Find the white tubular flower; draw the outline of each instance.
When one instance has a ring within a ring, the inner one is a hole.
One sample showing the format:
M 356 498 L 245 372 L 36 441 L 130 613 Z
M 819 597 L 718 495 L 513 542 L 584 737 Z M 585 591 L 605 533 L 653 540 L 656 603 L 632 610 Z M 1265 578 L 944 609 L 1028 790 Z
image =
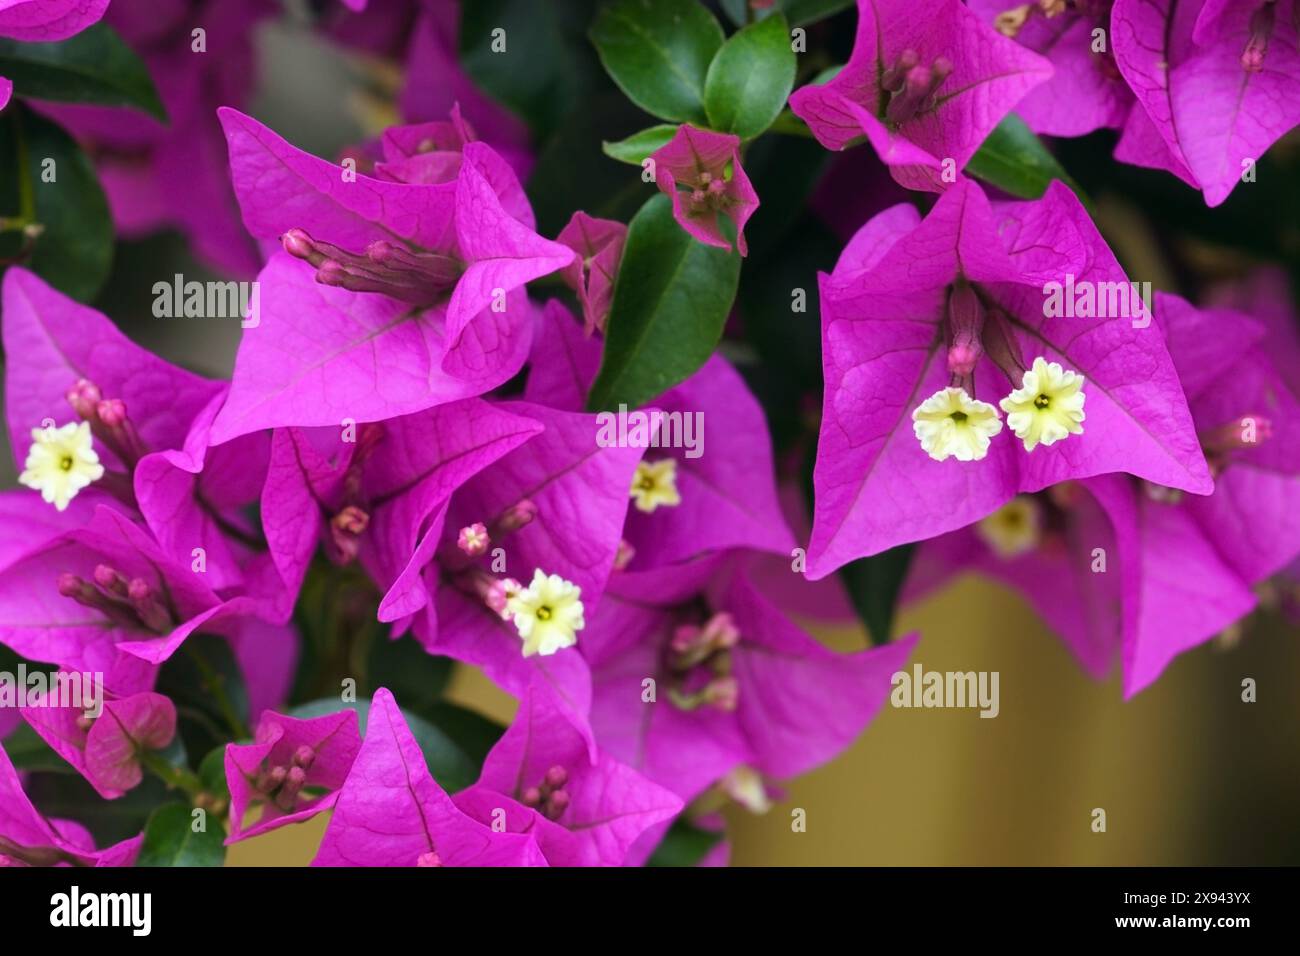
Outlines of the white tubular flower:
M 57 510 L 64 511 L 79 491 L 102 477 L 105 472 L 94 449 L 89 423 L 69 423 L 61 427 L 37 428 L 32 430 L 32 443 L 25 464 L 25 469 L 19 476 L 20 483 L 40 492 L 44 501 L 54 504 Z
M 659 507 L 675 507 L 681 503 L 681 498 L 676 486 L 677 462 L 675 458 L 668 457 L 652 463 L 642 461 L 638 463 L 630 489 L 630 495 L 636 508 L 643 513 L 652 513 Z
M 1041 514 L 1039 506 L 1031 497 L 1022 495 L 1015 498 L 977 523 L 976 532 L 995 554 L 1004 559 L 1010 559 L 1035 550 L 1041 539 Z
M 1023 443 L 1027 452 L 1040 445 L 1049 446 L 1071 435 L 1083 433 L 1085 395 L 1083 391 L 1084 377 L 1073 371 L 1067 371 L 1059 364 L 1039 356 L 1024 374 L 1021 388 L 1015 390 L 999 403 L 1007 415 L 1007 424 Z
M 925 452 L 935 461 L 943 461 L 951 456 L 962 462 L 982 460 L 987 454 L 991 438 L 1001 431 L 1003 424 L 996 409 L 991 404 L 971 398 L 964 389 L 950 386 L 937 392 L 920 405 L 913 413 L 914 432 Z
M 580 599 L 581 588 L 555 574 L 549 575 L 537 568 L 529 587 L 510 590 L 505 607 L 506 615 L 512 620 L 523 643 L 522 652 L 525 657 L 536 655 L 548 656 L 577 643 L 576 632 L 585 627 L 584 606 Z

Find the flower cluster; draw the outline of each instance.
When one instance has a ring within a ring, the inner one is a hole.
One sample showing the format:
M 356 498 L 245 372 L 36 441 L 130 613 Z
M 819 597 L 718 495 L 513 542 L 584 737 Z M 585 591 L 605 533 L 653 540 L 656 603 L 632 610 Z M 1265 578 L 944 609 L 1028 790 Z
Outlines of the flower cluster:
M 1151 684 L 1176 655 L 1236 625 L 1300 553 L 1300 338 L 1284 280 L 1267 268 L 1187 298 L 1140 295 L 1077 188 L 1058 179 L 1024 194 L 981 171 L 979 150 L 1016 109 L 1032 131 L 1063 138 L 1120 129 L 1116 160 L 1169 171 L 1220 205 L 1270 144 L 1300 122 L 1299 1 L 858 0 L 852 56 L 834 75 L 795 70 L 801 42 L 776 8 L 755 1 L 730 39 L 696 0 L 603 7 L 590 34 L 615 85 L 665 123 L 605 149 L 640 168 L 618 185 L 642 210 L 625 217 L 614 200 L 556 210 L 546 183 L 584 175 L 537 148 L 550 114 L 526 125 L 456 59 L 466 12 L 450 2 L 324 4 L 318 31 L 358 58 L 406 63 L 397 109 L 334 160 L 313 155 L 249 114 L 253 25 L 277 15 L 274 2 L 114 3 L 105 20 L 153 78 L 169 122 L 109 101 L 13 92 L 16 121 L 56 122 L 87 149 L 122 236 L 177 228 L 204 261 L 256 286 L 229 379 L 203 377 L 152 355 L 44 270 L 35 219 L 2 278 L 5 414 L 20 486 L 0 495 L 0 660 L 101 682 L 97 707 L 46 693 L 0 718 L 0 864 L 113 865 L 156 862 L 169 818 L 160 813 L 112 835 L 43 812 L 24 754 L 65 763 L 107 802 L 165 785 L 203 815 L 208 852 L 328 813 L 316 866 L 571 866 L 644 864 L 686 830 L 708 839 L 707 863 L 726 860 L 717 808 L 727 799 L 762 813 L 779 798 L 775 785 L 836 757 L 870 724 L 915 645 L 915 634 L 838 654 L 799 624 L 845 603 L 841 591 L 815 583 L 855 561 L 918 542 L 904 601 L 972 569 L 1017 587 L 1098 679 L 1120 660 L 1126 696 Z M 780 270 L 786 174 L 770 145 L 789 131 L 837 151 L 866 140 L 897 183 L 862 181 L 881 198 L 816 280 L 816 309 L 781 316 L 821 334 L 811 367 L 763 321 L 762 283 Z M 105 16 L 105 2 L 0 2 L 0 35 L 24 42 L 72 38 Z M 450 667 L 478 671 L 519 705 L 507 729 L 455 706 L 442 693 Z M 626 46 L 647 35 L 679 59 L 647 73 Z M 797 494 L 804 465 L 812 466 L 810 507 Z

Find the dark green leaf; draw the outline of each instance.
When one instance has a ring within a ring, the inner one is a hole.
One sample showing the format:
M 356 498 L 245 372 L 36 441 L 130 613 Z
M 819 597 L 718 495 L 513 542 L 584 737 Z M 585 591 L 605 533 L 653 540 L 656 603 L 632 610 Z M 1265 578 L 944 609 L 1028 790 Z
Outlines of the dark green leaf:
M 86 303 L 93 299 L 110 271 L 113 249 L 113 228 L 107 203 L 92 165 L 75 143 L 60 127 L 13 102 L 0 118 L 4 146 L 0 150 L 0 217 L 10 228 L 0 231 L 0 259 L 11 259 L 31 269 L 60 291 Z M 21 229 L 30 222 L 32 229 L 27 235 Z
M 146 66 L 107 24 L 99 23 L 70 38 L 56 43 L 23 43 L 0 38 L 0 74 L 13 82 L 15 95 L 39 99 L 120 107 L 136 107 L 166 122 L 166 114 Z
M 1078 187 L 1040 140 L 1017 115 L 1009 113 L 982 145 L 966 166 L 966 172 L 1015 196 L 1028 199 L 1039 199 L 1054 179 L 1058 179 L 1075 190 L 1087 205 L 1087 199 L 1080 192 Z
M 703 830 L 686 821 L 684 817 L 679 817 L 670 828 L 645 865 L 653 867 L 691 867 L 696 865 L 715 847 L 723 840 L 724 836 L 722 831 Z
M 702 244 L 685 232 L 673 218 L 671 200 L 661 193 L 650 199 L 631 221 L 609 316 L 601 368 L 587 402 L 592 410 L 639 406 L 687 378 L 709 358 L 719 338 L 735 297 L 741 264 L 737 253 Z
M 248 729 L 248 697 L 243 677 L 230 645 L 224 638 L 206 634 L 197 634 L 188 638 L 180 650 L 162 666 L 156 689 L 172 698 L 178 710 L 178 740 L 183 740 L 186 749 L 195 754 L 204 754 L 233 737 L 244 735 Z
M 779 13 L 783 14 L 791 26 L 802 26 L 828 17 L 854 6 L 854 0 L 778 0 L 769 7 L 750 11 L 750 19 L 761 20 Z M 729 18 L 738 26 L 743 26 L 747 21 L 747 0 L 721 0 L 721 5 Z
M 385 635 L 379 635 L 372 641 L 366 671 L 367 685 L 372 688 L 386 687 L 406 706 L 420 713 L 439 700 L 450 678 L 453 662 L 449 658 L 430 655 L 419 642 L 408 636 L 393 641 Z
M 751 139 L 768 128 L 784 106 L 792 88 L 796 69 L 796 56 L 792 49 L 788 26 L 784 16 L 776 15 L 764 19 L 741 30 L 727 40 L 709 66 L 705 84 L 705 102 L 706 112 L 712 129 L 733 133 L 744 139 Z
M 481 767 L 488 753 L 503 735 L 505 728 L 472 710 L 445 702 L 439 702 L 420 713 L 453 740 L 477 767 Z
M 151 815 L 145 828 L 144 839 L 136 865 L 140 867 L 220 867 L 225 861 L 224 832 L 215 818 L 209 817 L 203 830 L 195 833 L 193 812 L 189 805 L 172 803 L 160 807 Z
M 229 799 L 229 794 L 224 761 L 226 748 L 224 745 L 215 748 L 206 755 L 199 765 L 197 772 L 206 792 L 220 798 Z
M 589 34 L 607 72 L 632 101 L 655 116 L 672 121 L 707 122 L 703 104 L 705 78 L 711 61 L 723 42 L 723 31 L 713 16 L 696 0 L 618 0 L 600 10 Z
M 412 711 L 402 708 L 401 712 L 423 753 L 430 773 L 444 790 L 453 793 L 475 783 L 481 766 L 446 733 Z M 324 698 L 295 707 L 289 712 L 290 716 L 303 719 L 335 713 L 342 709 L 356 710 L 361 731 L 364 736 L 370 708 L 370 701 L 342 702 L 336 698 Z
M 623 140 L 615 142 L 606 141 L 602 143 L 602 151 L 608 156 L 619 161 L 639 166 L 645 158 L 671 140 L 679 127 L 671 124 L 660 124 L 641 131 Z
M 841 575 L 856 611 L 866 627 L 873 645 L 881 645 L 889 642 L 898 595 L 904 582 L 913 552 L 914 545 L 903 545 L 873 556 L 856 560 L 841 569 Z

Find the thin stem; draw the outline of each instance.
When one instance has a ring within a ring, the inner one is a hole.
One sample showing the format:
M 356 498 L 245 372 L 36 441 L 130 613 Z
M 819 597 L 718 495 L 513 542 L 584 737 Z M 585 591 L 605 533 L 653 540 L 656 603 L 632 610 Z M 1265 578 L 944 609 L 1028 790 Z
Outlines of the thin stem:
M 183 790 L 191 799 L 198 799 L 204 792 L 204 786 L 198 775 L 186 769 L 172 766 L 156 753 L 151 751 L 145 751 L 140 754 L 141 765 L 157 776 L 170 788 Z

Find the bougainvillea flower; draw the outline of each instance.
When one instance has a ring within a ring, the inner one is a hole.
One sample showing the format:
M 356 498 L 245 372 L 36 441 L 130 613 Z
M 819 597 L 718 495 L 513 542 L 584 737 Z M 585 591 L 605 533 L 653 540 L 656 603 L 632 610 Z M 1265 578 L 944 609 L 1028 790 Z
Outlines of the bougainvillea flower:
M 133 866 L 144 837 L 140 835 L 101 850 L 96 850 L 93 839 L 84 827 L 73 821 L 47 818 L 34 807 L 23 791 L 20 778 L 4 748 L 0 745 L 0 866 Z
M 583 314 L 586 334 L 591 335 L 596 328 L 604 332 L 605 321 L 612 303 L 614 281 L 621 258 L 628 227 L 620 222 L 592 217 L 578 210 L 556 239 L 578 253 L 576 259 L 561 273 L 566 283 L 577 295 Z
M 440 519 L 453 492 L 474 474 L 540 432 L 542 424 L 478 399 L 465 399 L 412 415 L 349 428 L 276 429 L 270 465 L 261 500 L 263 521 L 272 556 L 289 593 L 296 594 L 317 545 L 324 543 L 327 556 L 340 565 L 359 558 L 383 590 L 391 588 L 403 575 L 418 576 L 421 565 L 410 566 L 428 523 Z
M 1115 61 L 1143 109 L 1134 110 L 1116 151 L 1116 158 L 1144 166 L 1167 169 L 1203 192 L 1208 206 L 1219 206 L 1273 143 L 1300 123 L 1300 53 L 1295 0 L 1241 0 L 1235 3 L 1116 0 L 1111 14 Z
M 532 833 L 551 866 L 623 865 L 630 845 L 647 829 L 676 815 L 682 807 L 681 799 L 599 750 L 589 727 L 557 703 L 553 689 L 536 682 L 525 693 L 514 722 L 487 756 L 478 783 L 454 798 L 458 807 L 489 827 L 499 817 L 509 832 Z
M 207 449 L 211 424 L 225 397 L 227 386 L 172 366 L 131 342 L 107 317 L 66 297 L 26 270 L 12 267 L 5 276 L 3 288 L 3 332 L 6 354 L 26 356 L 24 361 L 11 363 L 6 378 L 6 407 L 12 445 L 24 470 L 21 480 L 61 510 L 76 496 L 85 495 L 133 515 L 138 511 L 166 552 L 179 562 L 198 561 L 209 587 L 219 590 L 245 584 L 244 568 L 265 548 L 242 511 L 260 492 L 269 445 L 267 437 L 252 435 L 217 449 Z
M 380 688 L 372 699 L 364 741 L 335 803 L 333 813 L 313 866 L 520 866 L 547 865 L 532 835 L 495 831 L 461 812 L 430 774 L 425 758 L 389 691 Z
M 969 9 L 1004 35 L 1049 59 L 1055 71 L 1049 80 L 1033 89 L 1014 108 L 1035 132 L 1059 136 L 1080 136 L 1101 128 L 1121 129 L 1135 100 L 1117 67 L 1109 38 L 1111 0 L 1077 0 L 1071 3 L 1037 0 L 1017 4 L 1012 0 L 968 0 Z
M 851 559 L 967 525 L 1016 496 L 1065 480 L 1121 470 L 1169 487 L 1206 495 L 1213 486 L 1173 363 L 1149 312 L 1072 192 L 1056 182 L 1039 201 L 990 204 L 978 186 L 966 180 L 944 194 L 923 222 L 912 206 L 898 206 L 869 221 L 845 250 L 832 275 L 820 277 L 826 391 L 815 476 L 816 513 L 808 557 L 808 576 L 818 579 Z M 928 399 L 945 389 L 962 389 L 971 405 L 952 406 L 953 429 L 919 431 Z M 1008 427 L 997 435 L 985 408 L 1004 402 Z M 962 445 L 976 412 L 988 427 Z M 1019 399 L 1041 384 L 1027 405 Z
M 899 183 L 913 189 L 942 190 L 955 179 L 944 166 L 947 160 L 953 173 L 967 162 L 1000 121 L 1027 93 L 1053 74 L 1049 61 L 995 31 L 990 23 L 957 0 L 943 0 L 918 6 L 908 0 L 858 0 L 858 23 L 852 55 L 847 65 L 827 84 L 803 86 L 791 96 L 790 105 L 827 149 L 841 150 L 864 135 Z
M 226 843 L 230 844 L 291 823 L 299 823 L 333 806 L 362 744 L 355 710 L 345 709 L 337 713 L 302 720 L 269 711 L 262 713 L 252 744 L 228 744 L 223 764 L 231 797 L 231 831 Z M 261 807 L 259 819 L 245 827 L 245 818 L 255 804 Z
M 115 3 L 105 19 L 138 54 L 148 68 L 167 113 L 166 123 L 135 109 L 48 103 L 38 105 L 85 144 L 93 159 L 120 234 L 138 236 L 173 227 L 185 234 L 196 254 L 223 272 L 250 279 L 257 270 L 261 256 L 242 226 L 229 178 L 224 141 L 214 113 L 218 106 L 240 106 L 249 100 L 256 76 L 254 43 L 255 24 L 280 12 L 275 0 L 155 0 L 149 3 Z M 203 49 L 198 51 L 193 30 L 201 26 Z
M 35 43 L 55 42 L 72 36 L 102 19 L 109 5 L 109 0 L 0 0 L 0 36 Z
M 1020 592 L 1064 640 L 1092 676 L 1103 677 L 1119 655 L 1126 697 L 1152 683 L 1175 656 L 1226 630 L 1257 603 L 1252 587 L 1286 567 L 1300 552 L 1300 521 L 1290 503 L 1300 491 L 1300 463 L 1295 422 L 1300 403 L 1279 373 L 1276 354 L 1265 348 L 1266 327 L 1229 309 L 1197 310 L 1177 297 L 1160 294 L 1155 310 L 1184 383 L 1200 441 L 1217 479 L 1213 495 L 1191 496 L 1154 484 L 1116 475 L 1059 485 L 1041 494 L 1020 496 L 968 528 L 923 544 L 907 588 L 911 599 L 949 575 L 966 568 L 1002 581 Z M 1300 347 L 1293 329 L 1285 346 L 1291 355 Z
M 143 778 L 141 752 L 164 749 L 174 739 L 176 730 L 176 711 L 171 701 L 160 693 L 142 692 L 121 698 L 104 700 L 101 714 L 89 717 L 84 707 L 60 706 L 60 702 L 43 699 L 21 709 L 22 716 L 48 744 L 83 776 L 102 797 L 113 800 L 138 785 Z
M 574 643 L 580 645 L 587 615 L 596 607 L 617 558 L 629 501 L 628 489 L 643 449 L 600 445 L 595 415 L 551 409 L 531 402 L 509 402 L 500 408 L 543 424 L 544 430 L 470 479 L 454 494 L 444 515 L 431 522 L 409 566 L 423 573 L 404 575 L 386 594 L 378 612 L 381 620 L 400 620 L 414 615 L 415 633 L 428 650 L 483 667 L 489 677 L 510 692 L 521 695 L 535 672 L 542 671 L 573 700 L 576 713 L 585 714 L 586 672 Z M 458 545 L 460 529 L 482 523 L 490 540 L 487 553 L 468 553 Z
M 722 356 L 714 355 L 693 376 L 649 403 L 663 416 L 662 446 L 646 449 L 645 467 L 661 469 L 660 480 L 667 481 L 665 463 L 672 463 L 671 477 L 678 504 L 668 504 L 673 495 L 653 496 L 658 507 L 631 509 L 623 532 L 632 554 L 626 566 L 635 571 L 684 560 L 708 552 L 740 547 L 790 556 L 794 541 L 777 499 L 772 449 L 764 413 L 737 371 Z M 580 410 L 600 365 L 600 341 L 584 337 L 572 315 L 557 303 L 549 303 L 535 341 L 525 393 L 526 399 L 557 408 Z M 619 416 L 611 414 L 601 417 L 615 433 Z M 635 487 L 629 491 L 633 501 L 638 500 Z M 632 411 L 627 421 L 645 413 Z
M 275 254 L 262 273 L 261 325 L 246 331 L 237 360 L 230 397 L 212 432 L 218 443 L 259 428 L 287 425 L 338 425 L 343 418 L 366 422 L 411 413 L 446 401 L 481 394 L 509 379 L 522 365 L 532 327 L 532 311 L 521 285 L 570 264 L 575 254 L 568 247 L 542 238 L 505 210 L 488 174 L 498 175 L 503 166 L 485 143 L 466 143 L 455 181 L 433 184 L 397 183 L 357 174 L 300 151 L 248 117 L 228 109 L 221 112 L 230 146 L 232 172 L 248 229 L 260 239 L 280 238 L 291 255 Z
M 206 585 L 201 574 L 167 556 L 145 532 L 117 510 L 99 506 L 85 526 L 59 534 L 0 572 L 0 641 L 27 659 L 51 663 L 67 670 L 103 674 L 106 688 L 122 696 L 149 689 L 159 666 L 194 632 L 217 634 L 227 639 L 249 687 L 250 703 L 269 707 L 285 692 L 297 652 L 292 630 L 257 619 L 258 603 L 245 595 L 223 600 Z M 17 516 L 7 519 L 6 534 L 26 534 L 26 527 Z
M 620 576 L 611 584 L 584 637 L 584 651 L 593 673 L 592 724 L 602 748 L 688 801 L 741 765 L 774 779 L 792 777 L 834 757 L 854 740 L 887 698 L 892 674 L 904 664 L 914 644 L 915 637 L 852 654 L 837 654 L 822 646 L 782 616 L 734 563 L 711 560 L 659 571 Z
M 759 200 L 740 162 L 739 136 L 699 129 L 683 123 L 670 141 L 650 155 L 658 188 L 672 199 L 674 219 L 690 234 L 705 244 L 731 250 L 731 243 L 719 227 L 718 216 L 725 216 L 735 227 L 737 248 L 743 257 L 748 253 L 743 227 L 759 205 Z

